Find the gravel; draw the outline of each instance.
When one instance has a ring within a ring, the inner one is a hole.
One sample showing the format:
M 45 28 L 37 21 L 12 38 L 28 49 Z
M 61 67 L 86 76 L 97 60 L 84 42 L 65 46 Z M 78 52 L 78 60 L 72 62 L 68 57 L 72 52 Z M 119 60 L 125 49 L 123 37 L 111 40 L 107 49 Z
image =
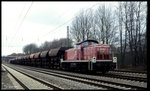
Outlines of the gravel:
M 74 73 L 59 71 L 54 71 L 57 72 L 67 74 L 71 74 L 72 76 L 72 74 L 76 76 L 87 77 L 87 78 L 91 78 L 99 80 L 110 81 L 110 82 L 121 83 L 134 86 L 144 87 L 147 88 L 147 83 L 145 82 L 134 81 L 122 79 L 114 78 L 101 76 L 97 76 L 82 74 Z
M 12 89 L 16 89 L 12 83 L 8 76 L 8 72 L 2 68 L 1 69 L 1 80 L 2 78 L 1 83 L 1 89 L 4 90 L 8 89 L 8 90 Z
M 6 66 L 3 66 L 16 77 L 18 78 L 16 79 L 19 79 L 24 85 L 30 89 L 53 89 L 51 88 L 50 88 L 42 84 L 37 81 L 30 78 L 14 70 Z
M 147 74 L 134 73 L 125 72 L 121 72 L 109 71 L 109 73 L 115 74 L 119 75 L 126 76 L 136 77 L 147 78 Z
M 119 83 L 123 84 L 121 83 L 134 86 L 144 87 L 147 88 L 147 83 L 145 82 L 134 81 L 122 79 L 114 78 L 107 77 L 101 76 L 96 76 L 83 74 L 75 73 L 60 71 L 52 70 L 50 71 L 58 72 L 66 74 L 71 74 L 72 75 L 84 77 L 91 78 L 99 80 L 109 81 L 112 82 Z M 82 89 L 84 87 L 85 90 L 85 87 L 81 85 L 77 85 L 81 83 L 76 84 L 78 83 L 74 84 L 70 81 L 65 80 L 61 78 L 57 78 L 53 76 L 48 75 L 48 76 L 43 77 L 44 78 L 51 82 L 55 84 L 57 84 L 65 88 L 71 89 L 69 88 L 73 89 L 77 89 L 75 88 Z M 36 73 L 37 76 L 42 77 L 40 75 L 42 75 L 42 73 L 33 72 Z M 73 85 L 75 87 L 70 87 Z M 89 87 L 88 85 L 88 89 L 91 89 Z M 70 85 L 67 83 L 70 82 Z M 29 72 L 32 73 L 32 72 L 33 71 Z M 49 68 L 48 70 L 50 70 Z
M 15 67 L 16 68 L 22 70 L 24 72 L 28 73 L 32 75 L 34 75 L 34 76 L 47 81 L 51 83 L 59 86 L 65 89 L 105 89 L 100 87 L 94 86 L 93 86 L 86 84 L 74 81 L 62 78 L 58 77 L 57 77 L 50 75 L 45 74 L 33 71 L 24 69 L 20 67 Z M 14 68 L 14 66 L 12 67 Z

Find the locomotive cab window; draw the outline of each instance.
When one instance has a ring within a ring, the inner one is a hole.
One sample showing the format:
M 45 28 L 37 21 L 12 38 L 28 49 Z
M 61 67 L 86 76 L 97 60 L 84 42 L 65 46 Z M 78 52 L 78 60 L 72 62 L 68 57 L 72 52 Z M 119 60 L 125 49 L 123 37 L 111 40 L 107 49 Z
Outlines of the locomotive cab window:
M 83 42 L 82 45 L 82 47 L 87 46 L 88 46 L 88 42 Z
M 79 48 L 79 45 L 74 45 L 74 48 L 77 48 L 75 49 Z
M 95 42 L 91 42 L 91 46 L 92 45 L 98 44 Z

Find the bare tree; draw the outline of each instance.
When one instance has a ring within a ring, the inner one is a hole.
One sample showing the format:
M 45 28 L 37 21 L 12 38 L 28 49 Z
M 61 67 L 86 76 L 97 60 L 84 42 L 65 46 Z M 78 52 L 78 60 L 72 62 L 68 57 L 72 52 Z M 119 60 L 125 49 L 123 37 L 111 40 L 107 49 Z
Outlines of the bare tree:
M 82 37 L 81 32 L 81 30 L 80 32 L 81 28 L 79 24 L 80 22 L 77 16 L 76 16 L 72 23 L 70 34 L 72 39 L 73 39 L 77 42 L 80 42 L 81 40 L 81 35 Z
M 38 52 L 38 48 L 36 44 L 30 44 L 23 47 L 23 52 L 25 52 L 25 54 L 29 54 L 33 53 Z
M 118 18 L 118 23 L 120 35 L 120 62 L 121 66 L 122 66 L 124 62 L 125 52 L 123 52 L 123 13 L 122 12 L 123 6 L 121 2 L 119 2 L 116 14 Z M 125 46 L 126 46 L 126 45 L 125 44 Z
M 94 16 L 95 20 L 97 33 L 97 38 L 100 42 L 101 40 L 104 45 L 104 43 L 108 44 L 112 44 L 115 43 L 116 39 L 117 39 L 116 36 L 117 32 L 117 28 L 115 20 L 115 17 L 111 9 L 106 7 L 105 5 L 101 5 L 103 6 L 99 6 L 95 13 L 95 18 Z
M 97 26 L 97 31 L 98 29 L 97 33 L 98 35 L 97 36 L 100 42 L 101 41 L 102 41 L 104 45 L 105 41 L 104 38 L 105 40 L 104 26 L 105 28 L 104 20 L 105 22 L 105 6 L 103 6 L 105 5 L 101 6 L 97 9 L 96 14 L 97 17 L 95 17 L 96 24 Z
M 62 38 L 58 40 L 56 39 L 50 42 L 47 41 L 42 44 L 39 48 L 40 51 L 43 51 L 56 48 L 61 47 L 68 47 L 67 42 L 67 38 Z M 69 39 L 69 47 L 72 47 L 72 40 Z
M 131 62 L 132 60 L 132 65 L 135 66 L 141 64 L 141 60 L 145 59 L 143 54 L 145 54 L 142 52 L 146 52 L 143 49 L 144 44 L 145 46 L 145 41 L 142 41 L 142 36 L 146 36 L 145 32 L 146 30 L 145 25 L 146 27 L 146 6 L 145 8 L 146 4 L 143 2 L 121 2 L 123 3 L 119 3 L 119 21 L 120 38 L 120 44 L 121 50 L 120 48 L 121 56 L 122 63 L 124 58 L 124 57 L 127 51 L 131 53 L 132 57 Z M 122 34 L 124 33 L 125 35 Z
M 39 48 L 40 51 L 44 51 L 49 49 L 51 44 L 51 42 L 45 41 Z
M 86 10 L 81 10 L 78 14 L 74 19 L 72 22 L 71 30 L 70 33 L 72 37 L 71 38 L 75 40 L 77 42 L 83 41 L 86 40 L 94 38 L 93 37 L 92 33 L 93 29 L 92 31 L 93 23 L 93 14 L 92 9 L 88 9 Z

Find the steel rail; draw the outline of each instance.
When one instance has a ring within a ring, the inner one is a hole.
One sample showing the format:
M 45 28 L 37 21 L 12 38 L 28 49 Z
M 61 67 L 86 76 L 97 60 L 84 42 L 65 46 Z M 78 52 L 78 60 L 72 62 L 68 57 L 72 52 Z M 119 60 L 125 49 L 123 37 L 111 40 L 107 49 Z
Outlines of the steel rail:
M 22 87 L 23 88 L 26 90 L 28 90 L 30 89 L 26 86 L 17 78 L 10 72 L 7 70 L 8 69 L 3 66 L 4 69 L 16 80 Z
M 42 73 L 51 75 L 59 77 L 62 77 L 68 79 L 68 78 L 72 80 L 83 82 L 85 83 L 85 81 L 81 81 L 81 79 L 88 80 L 94 81 L 97 82 L 102 82 L 107 84 L 111 84 L 124 87 L 135 89 L 144 89 L 146 88 L 135 86 L 133 86 L 125 84 L 118 83 L 105 81 L 103 80 L 99 80 L 101 79 L 97 80 L 99 79 L 88 78 L 77 76 L 69 74 L 54 72 L 55 71 L 46 70 L 38 68 L 33 67 L 35 68 L 33 69 L 28 68 L 24 67 L 27 69 L 34 70 L 34 71 Z M 112 89 L 118 89 L 120 88 L 113 87 L 105 86 L 105 88 Z M 98 83 L 98 85 L 94 83 L 92 83 L 93 85 L 97 86 L 101 86 L 103 85 L 99 85 Z M 81 78 L 79 79 L 75 79 L 70 77 L 72 77 Z M 89 83 L 88 81 L 87 84 L 91 84 L 91 82 Z M 65 75 L 65 77 L 64 77 L 60 75 Z M 43 71 L 39 71 L 39 69 L 41 70 Z M 44 71 L 46 72 L 43 72 Z M 54 73 L 56 74 L 53 74 Z
M 61 90 L 64 89 L 53 84 L 47 82 L 43 80 L 28 74 L 19 70 L 9 66 L 7 66 L 14 70 L 19 72 L 35 80 L 49 87 L 54 89 L 55 90 Z M 22 81 L 21 83 L 23 84 Z M 26 86 L 25 88 L 27 88 Z M 28 89 L 29 89 L 29 88 L 28 87 Z

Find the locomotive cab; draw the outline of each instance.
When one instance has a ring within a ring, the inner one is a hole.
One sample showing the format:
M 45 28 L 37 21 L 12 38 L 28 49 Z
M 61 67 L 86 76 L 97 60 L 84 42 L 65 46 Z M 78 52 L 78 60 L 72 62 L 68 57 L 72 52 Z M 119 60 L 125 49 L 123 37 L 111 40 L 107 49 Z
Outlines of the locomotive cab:
M 80 48 L 82 48 L 92 45 L 98 44 L 98 41 L 92 40 L 87 40 L 76 44 L 77 46 L 78 44 Z

